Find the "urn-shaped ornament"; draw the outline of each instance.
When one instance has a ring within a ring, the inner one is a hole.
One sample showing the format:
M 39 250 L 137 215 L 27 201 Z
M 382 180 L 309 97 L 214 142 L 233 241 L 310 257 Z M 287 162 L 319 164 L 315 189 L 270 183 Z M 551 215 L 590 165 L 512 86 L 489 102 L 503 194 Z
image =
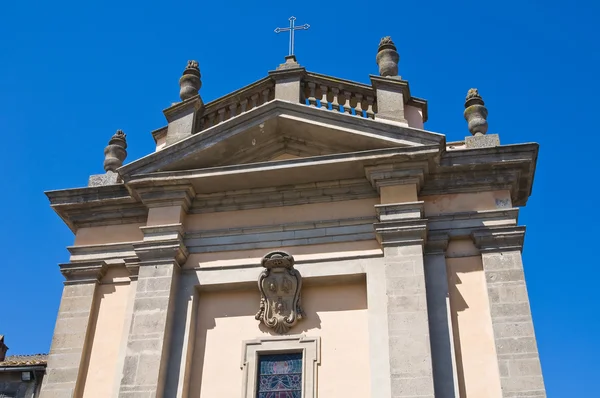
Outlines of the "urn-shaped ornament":
M 187 66 L 179 80 L 180 88 L 180 99 L 185 100 L 191 98 L 197 95 L 201 86 L 201 75 L 199 69 L 198 62 L 193 60 L 188 62 Z
M 376 57 L 376 61 L 379 67 L 379 72 L 381 76 L 388 77 L 398 76 L 398 69 L 399 55 L 395 45 L 389 36 L 385 36 L 387 37 L 382 38 L 378 48 L 378 52 Z
M 110 171 L 114 172 L 120 167 L 121 167 L 127 155 L 126 149 L 127 147 L 126 136 L 122 130 L 117 130 L 116 134 L 111 138 L 108 145 L 104 151 L 105 158 L 104 163 L 104 168 L 106 172 Z
M 481 135 L 485 135 L 488 129 L 488 124 L 487 120 L 488 112 L 483 100 L 479 94 L 477 89 L 473 88 L 468 91 L 465 103 L 464 117 L 468 124 L 468 128 L 472 135 L 476 136 Z

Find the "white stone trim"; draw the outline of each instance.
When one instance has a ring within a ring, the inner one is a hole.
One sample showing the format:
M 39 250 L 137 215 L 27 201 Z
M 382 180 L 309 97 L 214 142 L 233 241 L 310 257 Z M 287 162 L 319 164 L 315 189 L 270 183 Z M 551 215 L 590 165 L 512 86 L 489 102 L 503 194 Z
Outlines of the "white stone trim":
M 256 392 L 257 370 L 258 356 L 261 354 L 272 354 L 283 353 L 302 352 L 303 356 L 302 393 L 302 398 L 317 398 L 317 368 L 321 361 L 320 352 L 320 337 L 308 337 L 304 335 L 293 335 L 291 336 L 282 336 L 266 337 L 243 342 L 241 368 L 244 373 L 243 379 L 242 398 L 256 398 Z

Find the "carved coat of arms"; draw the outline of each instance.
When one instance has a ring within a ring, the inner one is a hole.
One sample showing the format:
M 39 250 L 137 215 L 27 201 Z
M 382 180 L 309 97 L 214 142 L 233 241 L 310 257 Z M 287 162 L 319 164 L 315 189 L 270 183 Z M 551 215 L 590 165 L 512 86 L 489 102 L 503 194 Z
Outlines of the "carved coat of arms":
M 301 278 L 300 274 L 294 267 L 294 258 L 287 253 L 276 251 L 267 254 L 262 260 L 262 266 L 265 268 L 260 275 L 258 280 L 258 284 L 261 295 L 260 309 L 255 318 L 260 321 L 266 326 L 273 329 L 280 334 L 284 334 L 302 318 L 302 311 L 300 306 L 301 294 Z

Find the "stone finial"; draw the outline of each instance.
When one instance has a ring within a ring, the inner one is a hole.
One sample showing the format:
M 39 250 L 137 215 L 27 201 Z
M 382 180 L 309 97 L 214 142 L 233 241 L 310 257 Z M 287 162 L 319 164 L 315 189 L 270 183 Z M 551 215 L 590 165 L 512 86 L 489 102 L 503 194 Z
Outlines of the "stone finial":
M 126 140 L 126 136 L 122 130 L 118 130 L 109 141 L 109 145 L 105 148 L 104 152 L 105 156 L 104 164 L 104 168 L 106 172 L 114 172 L 120 167 L 121 167 L 127 155 L 127 150 L 126 152 L 127 145 Z
M 394 77 L 398 76 L 398 69 L 399 55 L 397 51 L 396 47 L 392 40 L 390 36 L 387 36 L 382 38 L 379 44 L 378 51 L 376 58 L 376 61 L 379 67 L 379 71 L 381 76 L 388 77 Z
M 180 99 L 185 100 L 191 98 L 197 95 L 201 86 L 201 76 L 198 64 L 198 62 L 194 60 L 189 60 L 187 66 L 179 80 L 180 88 Z
M 487 118 L 488 112 L 483 100 L 476 88 L 471 88 L 466 95 L 464 117 L 468 124 L 468 128 L 472 135 L 476 136 L 485 135 L 488 129 L 488 125 Z

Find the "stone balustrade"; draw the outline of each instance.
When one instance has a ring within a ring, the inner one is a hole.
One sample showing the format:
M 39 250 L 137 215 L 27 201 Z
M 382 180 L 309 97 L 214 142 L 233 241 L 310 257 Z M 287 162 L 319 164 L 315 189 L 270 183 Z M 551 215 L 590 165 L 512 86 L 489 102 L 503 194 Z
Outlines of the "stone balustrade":
M 374 119 L 377 112 L 377 106 L 375 93 L 371 86 L 318 74 L 308 72 L 302 82 L 302 102 L 311 106 L 335 112 L 339 112 L 360 117 Z
M 207 129 L 261 105 L 274 99 L 274 82 L 268 77 L 237 91 L 206 104 L 200 123 L 200 131 Z

